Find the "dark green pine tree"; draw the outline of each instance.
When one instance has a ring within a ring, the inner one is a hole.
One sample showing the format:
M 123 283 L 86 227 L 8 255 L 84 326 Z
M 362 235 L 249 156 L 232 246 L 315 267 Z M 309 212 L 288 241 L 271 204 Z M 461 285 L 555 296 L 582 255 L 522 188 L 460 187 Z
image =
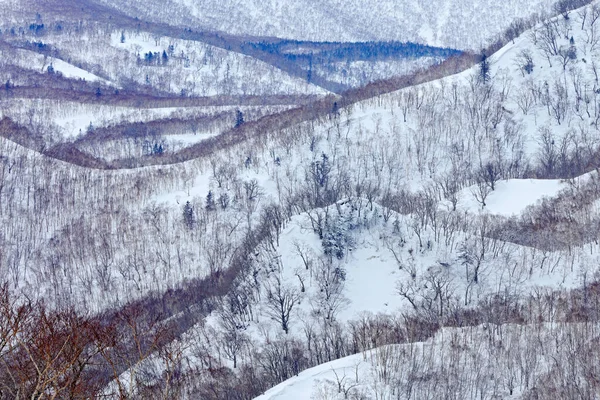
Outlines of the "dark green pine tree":
M 479 77 L 480 81 L 484 84 L 486 84 L 490 81 L 491 77 L 490 69 L 490 64 L 489 60 L 485 54 L 483 54 L 479 65 Z
M 244 119 L 242 111 L 238 110 L 236 112 L 236 119 L 235 126 L 236 128 L 240 126 L 244 123 Z
M 207 196 L 206 199 L 206 208 L 208 211 L 212 211 L 216 209 L 214 197 L 212 191 L 209 191 Z
M 184 223 L 188 229 L 192 229 L 194 226 L 195 221 L 194 220 L 194 212 L 193 207 L 189 201 L 187 201 L 183 208 L 183 219 Z

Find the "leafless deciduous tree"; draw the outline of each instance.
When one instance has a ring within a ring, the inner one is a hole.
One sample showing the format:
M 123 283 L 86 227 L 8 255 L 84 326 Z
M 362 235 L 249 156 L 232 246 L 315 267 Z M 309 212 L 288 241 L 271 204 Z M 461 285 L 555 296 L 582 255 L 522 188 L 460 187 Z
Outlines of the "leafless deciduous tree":
M 536 31 L 538 40 L 537 44 L 540 49 L 544 54 L 550 66 L 552 66 L 552 57 L 558 55 L 560 49 L 559 42 L 559 36 L 556 22 L 546 21 L 540 29 Z
M 284 282 L 280 276 L 276 273 L 265 282 L 264 286 L 266 294 L 267 304 L 267 315 L 279 323 L 283 331 L 287 334 L 289 331 L 290 318 L 293 310 L 299 303 L 301 299 L 300 292 L 293 286 Z

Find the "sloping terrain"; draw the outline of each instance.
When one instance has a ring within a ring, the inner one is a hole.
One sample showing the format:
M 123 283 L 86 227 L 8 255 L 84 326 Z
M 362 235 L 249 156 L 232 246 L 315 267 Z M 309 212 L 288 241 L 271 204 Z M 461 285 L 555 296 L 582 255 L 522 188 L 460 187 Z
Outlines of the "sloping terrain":
M 596 345 L 598 338 L 598 326 L 578 323 L 557 323 L 553 328 L 548 323 L 533 327 L 506 324 L 498 327 L 488 325 L 466 328 L 446 328 L 441 330 L 432 338 L 424 342 L 385 346 L 320 365 L 302 372 L 297 376 L 269 390 L 256 400 L 348 399 L 361 398 L 390 398 L 403 399 L 418 398 L 439 399 L 481 397 L 486 398 L 550 398 L 555 395 L 564 398 L 596 398 L 598 387 L 588 381 L 574 380 L 572 373 L 597 373 L 598 367 L 594 363 L 598 356 Z M 544 341 L 552 341 L 557 344 L 549 349 L 543 345 Z
M 122 7 L 112 8 L 90 0 L 81 1 L 76 4 L 62 0 L 49 0 L 42 2 L 7 5 L 5 21 L 14 21 L 0 26 L 4 33 L 0 39 L 19 49 L 18 54 L 5 46 L 8 59 L 23 57 L 23 49 L 36 52 L 45 57 L 32 65 L 21 62 L 27 68 L 38 68 L 43 73 L 55 60 L 78 64 L 67 69 L 78 68 L 114 81 L 128 89 L 147 90 L 151 88 L 160 93 L 173 93 L 185 95 L 229 94 L 242 92 L 246 94 L 257 93 L 263 95 L 275 92 L 295 92 L 301 88 L 305 94 L 314 93 L 315 85 L 326 91 L 340 93 L 350 88 L 355 88 L 378 79 L 407 74 L 439 62 L 460 52 L 454 49 L 432 47 L 405 40 L 401 42 L 384 40 L 368 41 L 299 41 L 228 31 L 220 32 L 213 27 L 181 26 L 174 18 L 141 18 L 136 14 L 126 15 Z M 253 69 L 264 82 L 247 85 L 247 73 Z M 98 49 L 104 49 L 106 57 L 96 57 Z M 63 65 L 57 72 L 66 72 L 67 66 Z M 116 60 L 122 68 L 114 68 Z M 62 16 L 69 16 L 75 24 Z
M 270 36 L 300 40 L 350 42 L 395 40 L 461 49 L 478 50 L 487 45 L 489 40 L 501 33 L 517 18 L 526 18 L 550 8 L 553 2 L 545 0 L 524 2 L 516 1 L 492 2 L 455 2 L 447 0 L 416 2 L 398 2 L 386 0 L 378 0 L 373 2 L 328 0 L 324 1 L 242 1 L 236 0 L 195 2 L 187 0 L 173 0 L 166 2 L 138 1 L 129 2 L 124 10 L 130 15 L 154 21 L 169 22 L 184 26 L 227 32 L 239 35 Z M 120 3 L 112 0 L 101 0 L 105 4 L 124 9 Z
M 313 395 L 317 398 L 552 398 L 592 398 L 598 391 L 597 360 L 600 200 L 600 103 L 597 70 L 600 6 L 596 3 L 546 19 L 479 56 L 464 53 L 413 75 L 381 81 L 340 95 L 325 95 L 317 86 L 282 72 L 254 81 L 271 95 L 234 95 L 197 96 L 181 96 L 179 75 L 162 86 L 134 80 L 124 87 L 116 59 L 97 60 L 61 33 L 46 34 L 47 43 L 7 38 L 8 54 L 38 54 L 29 66 L 24 62 L 7 69 L 12 81 L 3 88 L 0 133 L 0 311 L 0 397 L 42 397 L 50 392 L 60 397 L 250 399 Z M 226 69 L 215 68 L 215 90 L 223 90 L 229 61 L 239 68 L 239 84 L 250 84 L 252 67 L 274 67 L 190 37 L 152 36 L 153 29 L 101 29 L 93 23 L 79 32 L 94 43 L 104 43 L 106 54 L 122 54 L 123 65 L 144 72 L 160 68 L 156 80 L 170 72 L 169 44 L 196 54 L 195 65 L 212 65 L 207 53 L 223 55 Z M 279 54 L 295 53 L 304 46 L 335 57 L 341 47 L 309 42 L 251 41 L 245 44 L 280 47 Z M 99 78 L 91 82 L 59 76 L 60 60 Z M 345 51 L 361 53 L 362 46 L 345 45 Z M 274 89 L 296 87 L 288 96 Z M 35 25 L 23 38 L 36 38 Z M 299 82 L 315 92 L 305 96 Z M 73 97 L 50 97 L 69 92 Z

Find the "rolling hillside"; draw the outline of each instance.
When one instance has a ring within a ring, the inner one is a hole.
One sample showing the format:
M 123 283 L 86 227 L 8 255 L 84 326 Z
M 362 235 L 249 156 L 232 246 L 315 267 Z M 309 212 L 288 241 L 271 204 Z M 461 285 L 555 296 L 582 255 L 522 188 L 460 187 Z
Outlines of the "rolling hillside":
M 77 3 L 55 0 L 37 3 L 41 13 L 8 1 L 1 34 L 0 105 L 0 389 L 0 399 L 26 397 L 152 399 L 551 399 L 594 399 L 600 391 L 598 372 L 600 180 L 600 86 L 597 72 L 600 53 L 600 2 L 542 3 L 488 5 L 477 3 L 345 3 L 203 3 L 204 8 L 184 2 Z M 475 21 L 468 31 L 454 32 L 460 18 Z M 51 6 L 72 12 L 60 20 Z M 529 18 L 539 10 L 545 18 Z
M 269 36 L 300 40 L 349 42 L 366 41 L 387 41 L 392 40 L 418 43 L 464 50 L 478 50 L 487 45 L 489 41 L 506 29 L 513 20 L 528 17 L 551 8 L 552 2 L 545 0 L 528 1 L 480 2 L 440 0 L 428 2 L 400 2 L 380 0 L 370 2 L 329 0 L 320 2 L 271 0 L 267 1 L 242 1 L 236 0 L 195 2 L 187 0 L 174 0 L 159 3 L 144 1 L 132 1 L 124 8 L 118 1 L 102 0 L 104 4 L 115 6 L 133 16 L 163 22 L 170 21 L 180 25 L 220 31 L 240 35 Z

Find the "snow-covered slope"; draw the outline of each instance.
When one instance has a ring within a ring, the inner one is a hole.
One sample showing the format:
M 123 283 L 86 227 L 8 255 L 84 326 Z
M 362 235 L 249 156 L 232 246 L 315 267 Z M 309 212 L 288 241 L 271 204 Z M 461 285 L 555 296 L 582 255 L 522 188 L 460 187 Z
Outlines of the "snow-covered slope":
M 566 182 L 559 180 L 512 179 L 497 182 L 495 190 L 491 192 L 485 201 L 484 207 L 477 199 L 478 186 L 473 186 L 463 189 L 459 195 L 459 208 L 464 208 L 473 212 L 480 210 L 494 214 L 508 216 L 520 214 L 526 207 L 534 205 L 540 200 L 545 197 L 554 197 L 558 192 L 568 186 Z
M 139 292 L 124 291 L 138 297 L 150 290 L 149 281 L 159 272 L 165 274 L 156 290 L 206 272 L 196 270 L 189 265 L 200 265 L 205 256 L 186 242 L 176 239 L 185 225 L 181 218 L 182 208 L 189 199 L 194 209 L 204 212 L 207 195 L 223 199 L 223 214 L 214 220 L 200 218 L 203 222 L 233 224 L 231 228 L 241 236 L 241 223 L 227 222 L 227 217 L 255 227 L 263 206 L 273 202 L 300 221 L 306 230 L 305 213 L 321 213 L 331 204 L 350 199 L 355 206 L 368 207 L 376 230 L 362 229 L 356 238 L 355 254 L 345 253 L 340 261 L 348 274 L 348 288 L 368 274 L 361 265 L 382 265 L 380 278 L 387 281 L 386 297 L 363 309 L 375 312 L 391 308 L 395 279 L 389 278 L 398 267 L 389 251 L 378 254 L 377 249 L 386 248 L 379 234 L 390 235 L 394 218 L 389 219 L 386 227 L 378 213 L 400 212 L 398 240 L 404 239 L 402 261 L 409 260 L 411 248 L 421 272 L 438 263 L 454 263 L 459 268 L 457 248 L 465 237 L 476 235 L 477 227 L 457 228 L 448 222 L 455 218 L 461 223 L 465 217 L 451 208 L 435 218 L 426 214 L 439 208 L 425 205 L 452 201 L 459 191 L 472 187 L 475 179 L 485 183 L 481 175 L 488 163 L 504 179 L 531 177 L 535 174 L 557 176 L 572 164 L 559 164 L 572 159 L 554 156 L 555 166 L 541 163 L 546 156 L 572 150 L 580 151 L 579 159 L 587 159 L 597 140 L 593 102 L 578 101 L 575 92 L 581 90 L 581 99 L 595 97 L 592 61 L 598 50 L 589 43 L 590 18 L 581 29 L 581 20 L 573 13 L 568 21 L 557 19 L 552 28 L 571 33 L 578 54 L 563 68 L 560 55 L 551 55 L 548 61 L 529 32 L 493 55 L 489 83 L 478 82 L 479 67 L 438 81 L 371 99 L 341 110 L 338 114 L 283 130 L 248 133 L 249 141 L 212 155 L 210 159 L 174 166 L 168 176 L 177 175 L 179 167 L 186 171 L 181 178 L 152 190 L 152 195 L 140 200 L 139 207 L 168 209 L 166 220 L 179 228 L 169 230 L 169 239 L 160 238 L 170 257 L 159 263 L 162 252 L 151 256 L 157 270 L 147 270 L 142 277 L 121 273 L 115 266 L 125 262 L 127 249 L 115 242 L 111 271 L 101 292 L 110 297 L 114 287 L 125 288 L 140 287 Z M 124 44 L 111 31 L 110 46 L 132 56 L 142 38 L 125 32 Z M 315 174 L 326 164 L 331 168 L 328 188 L 315 191 Z M 524 50 L 531 51 L 532 73 L 525 72 L 517 61 Z M 568 95 L 565 107 L 552 111 L 562 86 Z M 319 260 L 322 239 L 309 232 L 310 243 Z M 293 272 L 297 265 L 285 266 L 286 279 L 300 285 Z M 352 218 L 355 226 L 365 226 L 364 215 L 343 213 Z M 440 234 L 440 221 L 450 224 L 453 234 L 446 237 Z M 557 45 L 567 49 L 572 46 L 565 34 L 557 36 Z M 38 278 L 30 275 L 14 280 L 26 285 L 34 285 Z M 143 141 L 132 140 L 131 156 L 141 152 Z M 288 249 L 276 249 L 285 259 L 298 260 Z M 146 38 L 143 46 L 169 46 L 165 43 Z M 360 313 L 361 308 L 348 307 L 345 319 Z M 79 299 L 85 289 L 71 289 L 67 290 Z M 423 201 L 423 210 L 410 209 L 411 203 Z M 131 240 L 142 246 L 144 237 L 133 235 Z M 365 297 L 366 293 L 350 292 L 346 297 Z M 139 174 L 154 174 L 154 168 L 140 169 Z M 175 198 L 176 193 L 177 200 L 156 205 L 152 202 Z M 255 194 L 248 198 L 255 189 L 262 193 L 257 203 Z M 198 240 L 197 233 L 191 230 L 185 234 Z M 483 295 L 489 287 L 478 281 Z M 125 114 L 143 122 L 147 117 Z M 548 82 L 548 97 L 543 92 L 544 82 Z M 132 208 L 137 217 L 152 222 Z M 504 185 L 500 182 L 496 190 L 501 194 Z M 91 108 L 80 112 L 104 112 Z M 176 41 L 177 46 L 186 46 L 185 41 Z M 113 152 L 108 145 L 100 150 Z M 576 282 L 574 276 L 564 282 Z M 470 285 L 467 278 L 460 285 Z M 211 242 L 205 235 L 201 241 Z M 497 196 L 492 192 L 490 202 Z
M 325 41 L 355 41 L 392 40 L 409 41 L 459 49 L 480 49 L 494 36 L 501 33 L 515 18 L 526 18 L 536 13 L 548 10 L 553 1 L 549 0 L 522 1 L 510 0 L 501 2 L 468 0 L 457 2 L 450 0 L 420 1 L 405 1 L 379 0 L 366 2 L 333 0 L 319 1 L 258 0 L 246 1 L 237 0 L 196 2 L 188 0 L 172 0 L 165 2 L 135 1 L 125 4 L 111 0 L 101 0 L 107 4 L 126 10 L 132 15 L 161 21 L 201 27 L 241 35 L 270 36 L 302 40 Z
M 70 101 L 58 101 L 22 99 L 14 99 L 6 104 L 0 112 L 0 117 L 8 117 L 34 131 L 47 130 L 50 142 L 70 141 L 82 136 L 94 129 L 161 120 L 165 121 L 181 119 L 189 122 L 189 127 L 155 134 L 159 141 L 164 136 L 168 136 L 176 141 L 178 137 L 183 140 L 184 135 L 190 135 L 184 140 L 188 143 L 196 142 L 204 138 L 213 136 L 233 126 L 235 111 L 243 112 L 245 121 L 251 121 L 271 112 L 276 112 L 290 107 L 289 106 L 255 107 L 248 106 L 180 107 L 170 107 L 148 108 L 104 105 L 100 104 L 86 104 Z M 220 117 L 224 121 L 219 125 L 211 119 Z M 194 119 L 204 122 L 198 124 Z M 116 153 L 114 157 L 119 158 Z
M 95 70 L 119 86 L 126 88 L 133 83 L 150 86 L 164 92 L 188 96 L 242 95 L 313 94 L 326 94 L 326 91 L 299 78 L 291 76 L 269 64 L 251 57 L 198 42 L 156 36 L 147 32 L 125 31 L 111 31 L 108 36 L 89 36 L 83 40 L 76 35 L 54 34 L 46 35 L 43 39 L 44 43 L 49 44 L 60 50 L 63 58 L 71 60 L 72 64 L 84 66 L 88 69 Z M 102 57 L 98 57 L 98 48 L 102 48 Z
M 431 340 L 403 345 L 386 346 L 333 361 L 308 369 L 267 391 L 254 400 L 300 400 L 393 399 L 406 400 L 410 399 L 487 398 L 528 399 L 532 397 L 552 398 L 558 394 L 561 398 L 569 398 L 575 393 L 591 399 L 597 398 L 597 386 L 590 380 L 584 379 L 586 368 L 596 369 L 593 361 L 599 354 L 594 343 L 598 338 L 598 325 L 554 323 L 531 326 L 507 325 L 500 326 L 488 325 L 459 329 L 453 328 L 442 328 Z M 556 345 L 545 346 L 548 341 Z M 586 357 L 580 352 L 589 352 Z
M 336 385 L 338 378 L 342 380 L 345 385 L 353 387 L 355 392 L 361 391 L 372 366 L 365 358 L 362 354 L 357 354 L 319 365 L 303 371 L 297 376 L 290 379 L 270 389 L 254 400 L 303 400 L 315 398 L 330 383 Z

